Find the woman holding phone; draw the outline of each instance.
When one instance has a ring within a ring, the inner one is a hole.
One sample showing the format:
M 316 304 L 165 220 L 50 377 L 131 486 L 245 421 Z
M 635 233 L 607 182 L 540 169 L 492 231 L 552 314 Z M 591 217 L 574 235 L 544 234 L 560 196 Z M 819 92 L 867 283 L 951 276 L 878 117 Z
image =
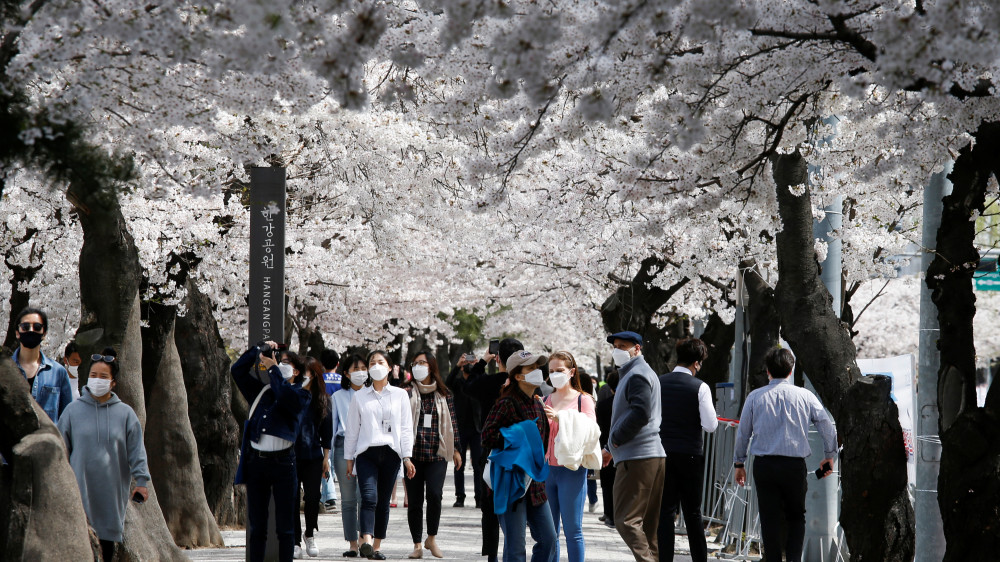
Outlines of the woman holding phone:
M 387 378 L 391 368 L 387 352 L 374 350 L 367 358 L 368 370 L 372 385 L 356 392 L 350 406 L 345 433 L 345 458 L 348 475 L 356 472 L 362 497 L 360 518 L 361 532 L 360 554 L 369 559 L 382 560 L 387 559 L 379 550 L 382 541 L 385 537 L 388 524 L 390 496 L 402 461 L 407 477 L 412 478 L 416 470 L 411 459 L 413 447 L 413 425 L 409 397 L 406 391 L 388 384 Z
M 114 556 L 115 544 L 122 541 L 127 502 L 132 498 L 141 503 L 147 499 L 150 476 L 147 465 L 141 425 L 133 409 L 119 399 L 113 391 L 117 384 L 119 366 L 114 348 L 105 348 L 102 353 L 92 355 L 88 381 L 79 398 L 66 407 L 59 419 L 58 427 L 65 441 L 70 463 L 76 477 L 88 519 L 98 537 L 104 562 L 111 562 Z M 134 478 L 136 486 L 133 490 L 130 485 Z

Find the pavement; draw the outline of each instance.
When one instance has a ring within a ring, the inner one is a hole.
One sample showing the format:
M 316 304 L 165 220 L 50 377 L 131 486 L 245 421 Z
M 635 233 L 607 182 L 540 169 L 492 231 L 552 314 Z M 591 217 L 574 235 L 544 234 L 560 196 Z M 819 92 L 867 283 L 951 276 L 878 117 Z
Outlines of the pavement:
M 480 510 L 474 507 L 474 501 L 471 495 L 466 499 L 466 508 L 451 507 L 455 500 L 453 479 L 450 474 L 446 480 L 440 529 L 437 542 L 444 555 L 443 560 L 487 560 L 480 553 L 482 542 Z M 586 554 L 586 559 L 600 562 L 633 561 L 633 557 L 615 529 L 606 526 L 598 519 L 603 513 L 600 501 L 594 514 L 585 511 L 583 520 Z M 343 539 L 341 516 L 339 512 L 319 514 L 316 542 L 320 556 L 314 559 L 304 555 L 304 560 L 323 561 L 360 560 L 341 556 L 350 546 Z M 405 509 L 402 503 L 403 490 L 401 482 L 398 489 L 399 507 L 391 509 L 387 539 L 382 542 L 381 551 L 389 560 L 406 560 L 413 547 L 409 534 Z M 189 550 L 185 553 L 193 561 L 208 562 L 245 561 L 246 534 L 244 529 L 221 530 L 227 548 Z M 686 537 L 679 534 L 676 538 L 674 560 L 678 562 L 690 562 Z M 563 561 L 567 560 L 564 534 L 560 534 L 560 556 Z M 426 549 L 424 559 L 437 560 Z M 466 474 L 467 486 L 472 475 Z M 529 534 L 528 542 L 529 556 L 531 543 Z

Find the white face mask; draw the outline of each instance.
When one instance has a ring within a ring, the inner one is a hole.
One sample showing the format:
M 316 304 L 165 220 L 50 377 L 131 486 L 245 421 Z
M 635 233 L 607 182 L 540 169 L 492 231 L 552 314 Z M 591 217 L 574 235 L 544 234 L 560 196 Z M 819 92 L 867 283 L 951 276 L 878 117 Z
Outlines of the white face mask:
M 389 368 L 383 365 L 377 364 L 369 367 L 369 373 L 373 380 L 380 381 L 385 379 L 388 376 Z
M 632 358 L 629 352 L 630 351 L 622 350 L 616 348 L 612 352 L 612 358 L 616 366 L 619 367 L 623 366 L 626 363 Z
M 87 387 L 92 395 L 96 397 L 101 397 L 107 395 L 110 391 L 112 382 L 110 379 L 96 378 L 91 377 L 88 381 Z
M 367 381 L 368 377 L 368 371 L 356 371 L 349 374 L 350 381 L 357 386 L 361 386 Z
M 555 389 L 560 389 L 566 386 L 569 382 L 571 377 L 569 373 L 558 371 L 553 371 L 555 372 L 550 372 L 549 381 Z
M 67 370 L 69 374 L 72 378 L 78 378 L 79 374 L 79 366 L 66 366 Z
M 310 375 L 306 375 L 302 378 L 301 385 L 304 389 L 305 388 L 307 387 L 311 379 Z
M 527 383 L 537 387 L 537 386 L 541 386 L 544 382 L 544 377 L 542 371 L 539 369 L 535 369 L 525 375 L 524 381 Z
M 411 372 L 414 378 L 418 381 L 424 381 L 429 375 L 429 367 L 426 365 L 414 365 Z
M 290 379 L 294 376 L 294 368 L 292 365 L 284 364 L 279 364 L 278 367 L 281 373 L 282 378 L 286 381 Z

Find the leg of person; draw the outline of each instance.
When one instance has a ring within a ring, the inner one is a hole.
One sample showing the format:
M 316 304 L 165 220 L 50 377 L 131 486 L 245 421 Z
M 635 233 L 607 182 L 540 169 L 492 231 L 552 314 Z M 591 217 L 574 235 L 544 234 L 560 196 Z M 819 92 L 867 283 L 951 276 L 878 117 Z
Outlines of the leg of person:
M 567 553 L 569 562 L 585 562 L 585 546 L 582 526 L 584 509 L 587 499 L 587 469 L 581 468 L 574 471 L 563 467 L 559 467 L 560 486 L 558 491 L 561 522 L 567 546 Z M 553 521 L 557 529 L 560 522 Z M 558 529 L 556 533 L 558 542 Z M 548 502 L 552 501 L 551 495 Z
M 278 541 L 278 557 L 280 562 L 292 561 L 295 543 L 295 522 L 299 520 L 297 497 L 297 490 L 299 486 L 296 470 L 296 460 L 293 452 L 282 457 L 269 459 L 272 469 L 270 474 L 275 506 L 275 528 Z
M 469 435 L 469 460 L 472 465 L 474 478 L 474 495 L 477 508 L 483 499 L 483 490 L 485 486 L 483 479 L 483 466 L 482 455 L 481 436 L 479 432 L 473 429 Z M 463 467 L 465 462 L 463 457 Z
M 704 477 L 704 456 L 700 455 L 684 457 L 684 467 L 676 474 L 680 487 L 680 504 L 686 527 L 691 559 L 695 562 L 707 562 L 707 544 L 704 531 L 704 524 L 701 509 L 702 496 Z M 660 544 L 661 560 L 663 560 L 663 551 L 664 545 Z
M 509 508 L 505 513 L 498 515 L 500 527 L 503 531 L 504 540 L 503 555 L 503 562 L 525 562 L 526 556 L 525 538 L 527 514 L 525 505 L 526 501 L 522 500 Z
M 643 517 L 643 531 L 649 546 L 650 560 L 658 561 L 658 543 L 657 536 L 665 470 L 665 458 L 661 458 L 647 459 L 643 460 L 652 476 L 650 482 L 650 487 L 648 492 L 645 496 L 647 503 Z
M 302 504 L 303 494 L 301 483 L 305 481 L 305 473 L 307 469 L 305 465 L 307 461 L 303 459 L 296 459 L 296 475 L 300 485 L 296 487 L 295 494 L 296 515 L 295 518 L 294 540 L 296 546 L 301 546 L 302 542 L 302 530 L 301 517 L 298 510 L 298 506 Z
M 589 479 L 589 474 L 588 472 L 587 485 L 587 494 L 590 506 L 589 512 L 593 513 L 595 511 L 598 500 L 597 487 L 597 479 Z
M 455 450 L 460 453 L 461 459 L 461 466 L 454 469 L 454 479 L 456 500 L 452 507 L 463 507 L 466 496 L 465 485 L 466 453 L 469 444 L 466 431 L 459 431 L 459 448 Z
M 323 457 L 307 460 L 303 477 L 302 486 L 304 501 L 304 510 L 305 528 L 303 541 L 305 550 L 308 555 L 313 557 L 318 556 L 318 550 L 315 544 L 315 531 L 318 531 L 318 520 L 319 506 L 321 497 L 320 490 L 323 479 Z M 296 522 L 300 518 L 296 517 Z
M 783 516 L 781 493 L 781 480 L 783 476 L 776 473 L 779 468 L 771 457 L 760 456 L 754 458 L 753 473 L 753 480 L 757 498 L 764 562 L 782 562 L 782 546 L 781 531 Z
M 499 549 L 501 525 L 498 516 L 494 513 L 493 493 L 487 487 L 480 504 L 482 514 L 481 523 L 481 528 L 483 536 L 483 543 L 481 555 L 486 556 L 490 559 L 496 560 Z M 483 485 L 485 488 L 485 481 Z
M 535 543 L 532 549 L 531 562 L 558 562 L 557 548 L 558 538 L 553 522 L 551 509 L 544 503 L 538 506 L 531 505 L 530 499 L 525 497 L 526 522 Z
M 605 522 L 607 525 L 614 526 L 615 517 L 614 514 L 614 485 L 616 469 L 614 463 L 609 463 L 606 467 L 602 468 L 600 479 L 603 498 L 603 503 Z
M 374 538 L 379 539 L 385 539 L 389 519 L 391 490 L 395 488 L 397 477 L 400 471 L 401 458 L 389 446 L 379 447 L 378 484 L 378 499 L 375 512 L 375 529 Z
M 268 530 L 269 505 L 271 494 L 271 486 L 269 473 L 265 473 L 267 467 L 252 449 L 248 449 L 247 465 L 245 465 L 248 527 L 247 532 L 247 550 L 249 562 L 264 562 Z
M 549 465 L 549 475 L 545 482 L 546 495 L 548 499 L 547 503 L 550 510 L 556 538 L 555 545 L 555 560 L 558 560 L 560 555 L 560 546 L 558 538 L 560 530 L 560 513 L 561 509 L 559 491 L 562 488 L 563 482 L 561 478 L 563 467 Z
M 358 455 L 355 465 L 357 470 L 357 477 L 361 498 L 359 514 L 359 531 L 363 542 L 370 543 L 375 527 L 375 515 L 378 503 L 378 460 L 369 449 Z
M 334 468 L 340 488 L 341 504 L 341 515 L 345 541 L 351 542 L 351 551 L 357 551 L 357 545 L 359 524 L 358 509 L 358 500 L 359 496 L 358 479 L 347 474 L 342 437 L 338 437 L 333 453 Z
M 414 544 L 414 554 L 419 550 L 419 546 L 422 542 L 423 526 L 423 508 L 424 486 L 426 479 L 426 467 L 427 463 L 423 461 L 413 461 L 416 471 L 414 477 L 403 481 L 410 499 L 411 500 L 407 509 L 407 519 L 412 541 Z
M 783 500 L 784 508 L 784 518 L 787 525 L 787 539 L 785 553 L 787 562 L 799 562 L 802 556 L 805 528 L 805 500 L 808 486 L 806 478 L 807 472 L 805 459 L 790 459 L 785 463 L 789 466 L 785 471 Z
M 115 541 L 105 540 L 99 539 L 99 542 L 101 550 L 102 562 L 112 562 L 114 557 L 115 549 Z
M 444 459 L 428 463 L 425 469 L 426 473 L 427 521 L 427 533 L 428 537 L 425 546 L 430 550 L 432 555 L 439 558 L 443 555 L 436 542 L 436 537 L 439 530 L 443 498 L 443 488 L 446 477 L 448 463 Z
M 675 517 L 679 507 L 681 487 L 686 483 L 680 480 L 678 472 L 683 468 L 680 455 L 668 453 L 665 459 L 664 480 L 658 526 L 657 538 L 658 542 L 658 561 L 663 562 L 672 562 L 674 555 L 675 533 Z

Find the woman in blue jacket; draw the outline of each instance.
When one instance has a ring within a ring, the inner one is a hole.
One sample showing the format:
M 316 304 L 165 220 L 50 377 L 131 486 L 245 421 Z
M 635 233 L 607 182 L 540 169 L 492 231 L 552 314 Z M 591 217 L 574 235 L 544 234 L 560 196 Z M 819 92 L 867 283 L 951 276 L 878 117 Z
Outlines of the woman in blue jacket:
M 296 383 L 297 377 L 305 371 L 304 365 L 292 356 L 289 364 L 279 365 L 273 356 L 277 344 L 273 342 L 262 342 L 244 353 L 231 368 L 234 381 L 247 402 L 251 404 L 249 419 L 245 422 L 240 460 L 235 480 L 236 484 L 246 483 L 248 514 L 248 558 L 250 562 L 263 562 L 267 539 L 269 513 L 268 507 L 273 495 L 275 506 L 275 525 L 278 541 L 278 562 L 292 562 L 294 553 L 297 487 L 295 443 L 302 418 L 311 400 L 310 392 Z
M 322 479 L 331 472 L 329 458 L 333 431 L 332 418 L 329 414 L 329 402 L 325 387 L 324 370 L 323 366 L 316 358 L 306 357 L 304 367 L 304 372 L 299 381 L 302 387 L 310 392 L 311 400 L 302 421 L 296 443 L 297 476 L 301 486 L 295 505 L 304 497 L 304 512 L 306 527 L 304 534 L 305 552 L 313 558 L 320 555 L 315 544 L 314 531 L 318 529 L 318 514 Z M 303 534 L 300 523 L 300 518 L 296 516 L 296 558 L 300 557 Z M 282 361 L 284 364 L 291 354 L 286 354 Z

